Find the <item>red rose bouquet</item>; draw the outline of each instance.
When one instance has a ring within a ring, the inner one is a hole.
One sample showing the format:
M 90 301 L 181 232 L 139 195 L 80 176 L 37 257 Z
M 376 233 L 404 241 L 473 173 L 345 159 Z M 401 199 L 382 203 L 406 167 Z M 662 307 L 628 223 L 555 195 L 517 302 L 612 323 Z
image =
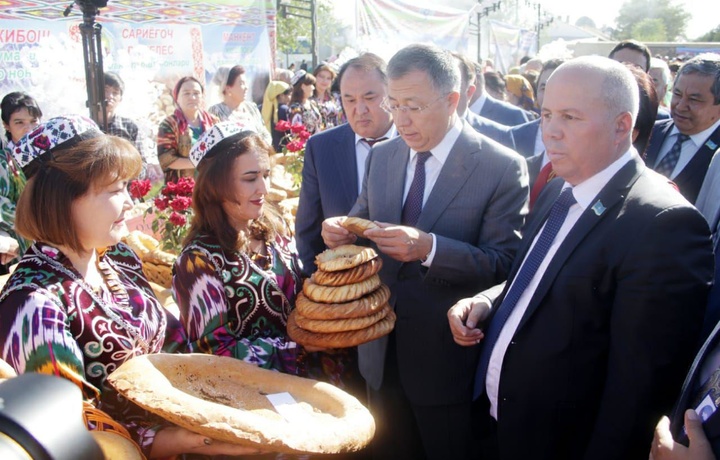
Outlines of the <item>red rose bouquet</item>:
M 285 163 L 285 170 L 292 175 L 294 186 L 300 188 L 306 140 L 312 135 L 306 129 L 303 124 L 290 124 L 288 121 L 280 120 L 276 125 L 275 129 L 282 132 L 286 132 L 283 143 L 283 155 L 288 157 Z
M 154 218 L 151 225 L 154 232 L 162 236 L 160 243 L 163 250 L 179 253 L 182 248 L 182 243 L 189 229 L 192 216 L 192 194 L 195 183 L 193 178 L 185 177 L 175 182 L 169 182 L 161 189 L 159 195 L 153 199 L 153 206 L 149 207 L 145 213 L 147 215 L 153 214 Z M 150 181 L 133 181 L 130 185 L 130 193 L 133 198 L 143 199 L 150 190 Z

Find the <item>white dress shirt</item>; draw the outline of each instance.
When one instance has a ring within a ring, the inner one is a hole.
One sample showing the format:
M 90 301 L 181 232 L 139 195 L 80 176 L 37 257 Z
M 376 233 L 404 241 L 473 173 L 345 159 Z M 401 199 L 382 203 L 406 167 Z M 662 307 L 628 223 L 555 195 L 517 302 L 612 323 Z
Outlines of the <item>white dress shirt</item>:
M 355 133 L 356 164 L 357 165 L 358 181 L 358 195 L 361 193 L 365 170 L 366 161 L 369 155 L 371 148 L 369 144 L 365 140 L 365 138 Z M 398 135 L 394 124 L 391 124 L 390 129 L 380 138 L 385 137 L 391 139 Z
M 689 139 L 682 144 L 680 156 L 676 165 L 669 178 L 674 180 L 682 171 L 692 159 L 700 148 L 704 145 L 713 132 L 720 126 L 720 118 L 710 127 L 703 131 L 696 134 L 690 135 Z M 662 160 L 669 152 L 675 144 L 680 133 L 676 126 L 674 126 L 666 137 L 656 159 L 654 169 L 658 166 Z
M 463 125 L 463 121 L 460 117 L 456 116 L 453 124 L 439 144 L 431 149 L 431 155 L 425 163 L 425 186 L 423 198 L 423 208 L 440 174 L 442 168 L 453 146 L 461 134 Z M 417 151 L 410 149 L 410 154 L 408 164 L 407 162 L 403 198 L 403 204 L 407 196 L 414 177 L 417 160 Z M 422 264 L 427 267 L 430 266 L 435 255 L 436 243 L 435 235 L 431 233 L 433 239 L 432 248 L 428 256 Z
M 524 315 L 536 289 L 555 254 L 586 208 L 595 204 L 597 195 L 620 169 L 633 158 L 638 156 L 635 150 L 632 148 L 603 170 L 573 188 L 573 194 L 577 203 L 571 206 L 566 217 L 547 254 L 527 287 L 520 297 L 516 305 L 502 329 L 491 355 L 486 376 L 486 390 L 490 403 L 490 415 L 497 420 L 497 407 L 501 370 L 505 354 L 521 320 Z M 544 224 L 535 237 L 532 244 L 527 252 L 526 257 L 532 250 L 544 228 Z M 564 188 L 571 184 L 565 183 Z
M 537 155 L 541 153 L 545 152 L 545 148 L 542 135 L 542 125 L 540 125 L 537 130 L 535 142 L 533 155 Z M 543 165 L 544 166 L 545 162 Z

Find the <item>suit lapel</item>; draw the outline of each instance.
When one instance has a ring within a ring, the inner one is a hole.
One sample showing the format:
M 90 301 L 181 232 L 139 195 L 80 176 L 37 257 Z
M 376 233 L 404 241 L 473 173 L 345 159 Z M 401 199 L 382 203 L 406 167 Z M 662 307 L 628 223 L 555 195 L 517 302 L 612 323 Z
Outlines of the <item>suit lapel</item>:
M 671 120 L 661 125 L 657 125 L 658 129 L 653 131 L 650 141 L 650 144 L 646 150 L 647 155 L 645 161 L 648 166 L 649 167 L 654 170 L 654 166 L 665 139 L 670 132 L 674 124 Z
M 384 221 L 391 223 L 401 223 L 404 188 L 406 177 L 406 171 L 410 153 L 410 149 L 403 140 L 398 140 L 395 144 L 395 148 L 389 153 L 389 157 L 387 163 L 386 178 L 385 183 L 387 194 L 387 201 L 383 211 Z
M 429 232 L 435 223 L 465 183 L 470 175 L 478 165 L 481 155 L 479 155 L 481 144 L 471 127 L 464 123 L 463 130 L 451 150 L 441 170 L 437 180 L 423 208 L 416 226 L 418 229 Z
M 720 144 L 720 127 L 718 127 L 698 150 L 693 156 L 691 160 L 673 181 L 679 184 L 684 183 L 696 174 L 701 173 L 704 175 L 715 152 Z
M 619 170 L 582 214 L 563 241 L 547 267 L 534 293 L 526 311 L 517 329 L 519 331 L 534 313 L 552 285 L 556 277 L 576 248 L 598 223 L 613 213 L 609 212 L 626 196 L 628 188 L 635 182 L 644 168 L 641 159 L 633 159 Z M 593 209 L 593 204 L 601 202 L 606 210 L 598 215 Z M 534 239 L 537 229 L 531 238 Z
M 357 199 L 359 186 L 358 181 L 357 159 L 355 141 L 355 134 L 346 123 L 347 129 L 343 129 L 342 133 L 334 139 L 337 144 L 335 153 L 329 157 L 335 164 L 335 168 L 338 172 L 338 176 L 337 180 L 342 184 L 341 186 L 346 200 L 353 205 Z

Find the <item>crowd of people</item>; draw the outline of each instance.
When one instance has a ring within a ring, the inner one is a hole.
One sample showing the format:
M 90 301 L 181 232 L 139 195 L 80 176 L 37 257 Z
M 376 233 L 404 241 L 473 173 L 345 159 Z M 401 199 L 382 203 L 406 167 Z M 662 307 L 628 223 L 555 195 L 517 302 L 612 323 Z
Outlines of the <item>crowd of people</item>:
M 277 72 L 267 86 L 260 109 L 246 97 L 245 70 L 239 64 L 216 76 L 222 102 L 205 109 L 203 82 L 189 75 L 178 80 L 171 94 L 177 108 L 157 128 L 157 158 L 167 181 L 194 176 L 193 222 L 173 270 L 172 290 L 180 312 L 179 318 L 162 308 L 143 272 L 141 260 L 121 241 L 132 204 L 127 182 L 143 174 L 144 142 L 135 122 L 116 114 L 125 86 L 118 74 L 106 73 L 107 119 L 99 126 L 83 116 L 67 115 L 43 121 L 39 103 L 23 92 L 5 95 L 0 109 L 8 140 L 0 158 L 0 263 L 19 263 L 0 293 L 0 356 L 19 373 L 40 372 L 63 376 L 79 385 L 87 402 L 105 412 L 115 431 L 133 440 L 148 459 L 180 455 L 251 455 L 263 453 L 198 435 L 148 413 L 114 392 L 106 377 L 130 357 L 152 353 L 207 353 L 240 359 L 270 370 L 331 382 L 367 404 L 378 426 L 371 445 L 354 458 L 395 459 L 711 459 L 720 456 L 719 406 L 720 290 L 717 286 L 720 223 L 720 55 L 704 54 L 685 61 L 674 73 L 639 41 L 619 42 L 609 55 L 548 60 L 530 59 L 509 76 L 432 45 L 409 45 L 386 61 L 372 53 L 361 54 L 337 68 L 327 64 L 291 73 Z M 383 261 L 379 276 L 389 288 L 397 321 L 391 334 L 354 348 L 331 350 L 303 347 L 288 338 L 287 322 L 304 279 L 313 274 L 318 253 L 345 244 L 372 245 Z M 298 209 L 293 228 L 267 198 L 272 157 L 284 147 L 279 122 L 301 123 L 312 134 L 306 143 Z M 347 216 L 367 218 L 378 225 L 358 237 L 340 225 Z

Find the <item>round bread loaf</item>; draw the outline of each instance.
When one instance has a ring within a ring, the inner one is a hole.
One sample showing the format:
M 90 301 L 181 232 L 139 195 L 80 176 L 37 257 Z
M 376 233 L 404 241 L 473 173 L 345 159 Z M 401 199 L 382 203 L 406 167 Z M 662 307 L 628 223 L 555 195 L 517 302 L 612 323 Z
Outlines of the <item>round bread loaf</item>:
M 357 283 L 341 286 L 334 287 L 328 286 L 322 286 L 315 283 L 310 279 L 306 279 L 303 286 L 303 292 L 309 299 L 317 302 L 330 303 L 338 303 L 347 302 L 358 299 L 367 294 L 377 289 L 382 282 L 377 274 L 365 280 Z
M 377 257 L 365 263 L 351 269 L 332 272 L 326 272 L 319 269 L 310 277 L 316 284 L 326 286 L 341 286 L 355 283 L 363 281 L 378 273 L 382 267 L 382 259 Z
M 290 314 L 288 318 L 287 332 L 291 339 L 297 343 L 306 346 L 312 346 L 326 348 L 346 348 L 355 346 L 366 343 L 386 335 L 390 333 L 394 327 L 396 317 L 391 308 L 388 313 L 383 319 L 368 327 L 360 330 L 330 333 L 319 333 L 308 331 L 299 327 L 296 321 L 296 315 Z
M 376 257 L 377 253 L 371 248 L 352 245 L 343 245 L 336 248 L 326 250 L 316 257 L 316 264 L 320 270 L 328 272 L 344 270 L 358 266 Z
M 290 314 L 295 314 L 295 321 L 299 327 L 311 332 L 326 333 L 350 331 L 358 330 L 366 328 L 376 323 L 386 316 L 391 309 L 390 305 L 386 304 L 383 308 L 376 312 L 368 316 L 355 318 L 328 320 L 320 320 L 308 318 L 301 315 L 295 310 Z
M 140 231 L 135 230 L 131 232 L 123 238 L 124 242 L 135 252 L 138 257 L 142 260 L 152 251 L 157 249 L 160 243 L 152 237 Z
M 302 292 L 297 295 L 296 302 L 296 308 L 300 314 L 307 318 L 325 320 L 353 318 L 367 316 L 373 314 L 382 308 L 388 301 L 390 297 L 390 289 L 385 285 L 381 285 L 378 289 L 356 300 L 350 302 L 330 304 L 315 302 L 307 298 Z
M 378 228 L 378 225 L 372 221 L 357 217 L 347 217 L 344 221 L 340 223 L 341 226 L 359 237 L 364 238 L 364 231 L 374 228 Z
M 339 453 L 359 450 L 368 444 L 374 434 L 375 426 L 372 416 L 355 398 L 329 384 L 264 369 L 238 359 L 204 354 L 169 354 L 163 353 L 135 357 L 124 363 L 108 377 L 108 382 L 122 395 L 141 407 L 179 426 L 213 439 L 275 452 L 294 453 Z M 288 410 L 281 415 L 270 402 L 267 395 L 287 392 L 298 403 L 283 406 Z

